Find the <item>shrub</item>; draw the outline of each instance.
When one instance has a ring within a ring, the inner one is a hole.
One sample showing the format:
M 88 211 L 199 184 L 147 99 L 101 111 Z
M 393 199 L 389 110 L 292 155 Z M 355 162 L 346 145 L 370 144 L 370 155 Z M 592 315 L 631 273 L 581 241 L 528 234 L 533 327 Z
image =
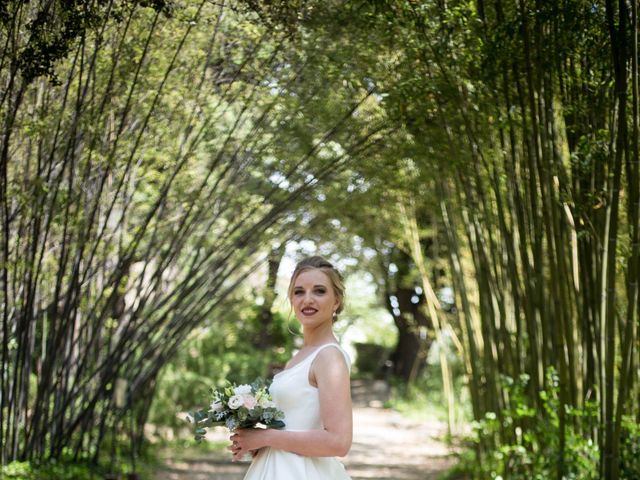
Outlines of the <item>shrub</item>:
M 559 387 L 558 375 L 553 368 L 547 371 L 547 389 L 539 393 L 544 409 L 540 412 L 536 411 L 535 406 L 525 392 L 529 379 L 528 375 L 521 375 L 517 380 L 506 376 L 500 380 L 509 400 L 509 406 L 499 414 L 487 412 L 482 420 L 474 423 L 475 462 L 471 469 L 474 477 L 479 479 L 542 480 L 555 477 L 560 454 Z M 589 480 L 598 478 L 598 447 L 587 434 L 597 420 L 597 403 L 588 402 L 579 409 L 565 407 L 566 418 L 565 431 L 565 450 L 563 458 L 566 480 Z

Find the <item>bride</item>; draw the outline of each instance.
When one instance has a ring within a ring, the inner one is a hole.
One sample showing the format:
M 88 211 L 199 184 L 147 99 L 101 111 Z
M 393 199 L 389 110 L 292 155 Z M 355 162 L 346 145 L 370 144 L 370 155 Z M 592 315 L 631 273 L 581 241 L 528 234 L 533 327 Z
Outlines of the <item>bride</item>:
M 249 452 L 255 457 L 243 480 L 351 480 L 343 466 L 335 457 L 343 457 L 348 453 L 352 442 L 352 406 L 350 392 L 350 359 L 339 345 L 333 332 L 333 323 L 343 308 L 344 286 L 341 276 L 331 263 L 320 257 L 314 256 L 297 263 L 289 285 L 288 296 L 296 317 L 303 327 L 304 346 L 289 362 L 284 370 L 274 376 L 270 392 L 277 405 L 284 413 L 286 426 L 283 430 L 265 429 L 246 429 L 236 431 L 231 437 L 234 462 Z

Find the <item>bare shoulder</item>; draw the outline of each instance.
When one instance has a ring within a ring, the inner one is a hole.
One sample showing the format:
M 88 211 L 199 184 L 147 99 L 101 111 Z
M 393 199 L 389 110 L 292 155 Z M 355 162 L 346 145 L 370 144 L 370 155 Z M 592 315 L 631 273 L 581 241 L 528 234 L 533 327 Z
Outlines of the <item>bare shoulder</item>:
M 315 371 L 320 374 L 337 375 L 341 376 L 346 374 L 348 377 L 349 367 L 343 351 L 336 346 L 330 346 L 325 348 L 324 348 L 319 352 L 314 360 L 313 365 Z

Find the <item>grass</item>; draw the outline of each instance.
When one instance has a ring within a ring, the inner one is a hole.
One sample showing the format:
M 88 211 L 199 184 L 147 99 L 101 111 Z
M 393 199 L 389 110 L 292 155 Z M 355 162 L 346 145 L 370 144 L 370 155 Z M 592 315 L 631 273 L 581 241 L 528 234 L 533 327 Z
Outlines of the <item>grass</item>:
M 443 392 L 440 366 L 428 364 L 418 379 L 410 385 L 398 380 L 391 382 L 391 397 L 384 407 L 392 408 L 408 418 L 418 421 L 437 421 L 448 422 L 447 402 Z M 463 376 L 457 375 L 454 388 L 455 404 L 454 421 L 456 426 L 461 428 L 471 421 L 472 417 L 471 408 L 466 388 L 463 383 Z
M 113 466 L 99 466 L 83 463 L 59 462 L 52 461 L 42 464 L 36 464 L 29 462 L 12 462 L 7 465 L 0 466 L 0 478 L 8 480 L 103 480 L 107 478 L 122 479 L 133 478 L 126 476 L 132 473 L 130 465 L 124 463 Z M 157 467 L 155 463 L 142 462 L 137 462 L 136 475 L 138 480 L 153 480 L 153 473 Z
M 155 471 L 161 463 L 156 450 L 147 443 L 142 453 L 135 458 L 135 471 L 130 460 L 129 449 L 130 444 L 121 437 L 115 449 L 116 454 L 115 458 L 111 458 L 110 449 L 105 449 L 101 455 L 98 464 L 93 463 L 89 457 L 74 460 L 74 452 L 65 448 L 60 459 L 51 459 L 41 463 L 26 461 L 16 461 L 0 466 L 0 479 L 5 480 L 103 480 L 107 479 L 122 480 L 133 478 L 140 480 L 153 480 Z
M 172 460 L 181 461 L 206 456 L 206 457 L 217 456 L 231 456 L 227 449 L 229 445 L 229 441 L 205 441 L 197 442 L 192 439 L 178 439 L 161 443 L 157 444 L 152 447 L 159 459 L 166 458 L 170 456 Z

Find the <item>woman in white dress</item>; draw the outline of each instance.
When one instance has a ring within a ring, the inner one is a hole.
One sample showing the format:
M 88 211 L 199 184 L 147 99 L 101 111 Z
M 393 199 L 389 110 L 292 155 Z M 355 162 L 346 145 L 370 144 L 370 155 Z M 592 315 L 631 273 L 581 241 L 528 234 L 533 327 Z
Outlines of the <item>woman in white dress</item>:
M 348 355 L 338 344 L 332 328 L 337 315 L 342 311 L 344 299 L 344 284 L 338 271 L 322 257 L 310 257 L 298 263 L 291 278 L 288 295 L 296 317 L 301 324 L 304 336 L 304 346 L 289 362 L 284 370 L 274 376 L 270 392 L 277 405 L 284 413 L 286 426 L 283 430 L 265 429 L 251 429 L 239 430 L 231 436 L 233 459 L 238 460 L 248 453 L 255 455 L 244 480 L 351 480 L 343 466 L 335 457 L 343 457 L 348 453 L 352 442 L 352 405 L 350 393 L 350 361 Z

